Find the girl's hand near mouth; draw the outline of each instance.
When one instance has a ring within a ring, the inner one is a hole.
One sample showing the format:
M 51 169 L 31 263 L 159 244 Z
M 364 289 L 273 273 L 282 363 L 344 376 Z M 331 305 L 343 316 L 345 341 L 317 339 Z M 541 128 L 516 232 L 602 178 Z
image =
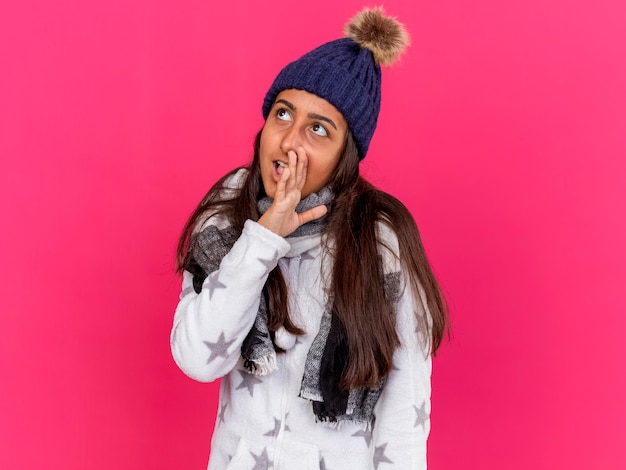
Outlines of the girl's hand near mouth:
M 290 150 L 288 154 L 288 167 L 284 169 L 276 188 L 275 197 L 273 203 L 257 222 L 277 234 L 284 237 L 288 235 L 304 224 L 321 217 L 327 213 L 327 206 L 321 205 L 301 213 L 296 213 L 295 209 L 301 198 L 301 191 L 306 180 L 308 160 L 304 148 L 300 147 L 296 151 Z

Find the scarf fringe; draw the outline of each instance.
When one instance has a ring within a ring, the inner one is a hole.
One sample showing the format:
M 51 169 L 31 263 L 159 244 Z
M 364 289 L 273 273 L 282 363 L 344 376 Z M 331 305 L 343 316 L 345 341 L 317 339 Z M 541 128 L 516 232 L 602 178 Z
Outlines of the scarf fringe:
M 262 376 L 267 375 L 277 369 L 277 363 L 275 354 L 270 355 L 262 357 L 259 359 L 251 360 L 253 359 L 244 359 L 244 368 L 250 373 L 257 376 Z
M 373 430 L 373 422 L 368 420 L 362 419 L 339 419 L 336 417 L 322 417 L 316 416 L 315 421 L 324 425 L 332 429 L 338 430 L 342 429 L 346 426 L 358 428 L 366 432 L 369 432 Z
M 313 391 L 309 390 L 301 389 L 299 396 L 304 399 L 311 401 L 323 402 L 323 398 L 321 392 L 317 391 Z
M 348 426 L 358 428 L 366 432 L 370 432 L 373 428 L 374 419 L 360 418 L 356 418 L 351 416 L 356 409 L 353 405 L 346 413 L 338 416 L 331 416 L 314 414 L 316 423 L 321 423 L 330 428 L 338 430 Z M 314 402 L 324 402 L 321 393 L 309 390 L 301 390 L 299 396 L 301 398 Z

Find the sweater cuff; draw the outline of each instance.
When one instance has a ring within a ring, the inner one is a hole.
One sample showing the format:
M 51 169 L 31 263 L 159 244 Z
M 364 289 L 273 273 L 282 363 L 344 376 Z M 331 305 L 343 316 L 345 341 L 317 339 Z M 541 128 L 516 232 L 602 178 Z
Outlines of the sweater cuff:
M 259 241 L 264 245 L 273 247 L 277 251 L 278 258 L 283 258 L 289 251 L 291 246 L 287 240 L 279 235 L 266 228 L 262 225 L 249 219 L 244 223 L 243 234 Z

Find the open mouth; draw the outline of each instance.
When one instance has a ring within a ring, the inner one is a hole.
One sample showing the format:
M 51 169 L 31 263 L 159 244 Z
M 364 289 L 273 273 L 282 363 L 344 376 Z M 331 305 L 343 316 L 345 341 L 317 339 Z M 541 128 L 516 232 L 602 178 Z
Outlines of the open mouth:
M 274 161 L 275 170 L 276 172 L 279 176 L 283 174 L 284 169 L 288 167 L 289 166 L 285 163 L 281 161 Z

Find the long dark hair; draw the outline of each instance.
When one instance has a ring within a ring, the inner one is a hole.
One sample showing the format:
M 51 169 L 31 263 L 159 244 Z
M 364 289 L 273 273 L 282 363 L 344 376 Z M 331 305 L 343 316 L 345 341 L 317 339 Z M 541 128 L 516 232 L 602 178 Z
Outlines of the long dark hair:
M 421 331 L 430 332 L 424 345 L 425 351 L 435 354 L 447 329 L 448 317 L 446 302 L 428 262 L 415 221 L 406 207 L 394 197 L 377 189 L 359 175 L 359 162 L 356 144 L 348 130 L 342 155 L 330 183 L 335 197 L 325 225 L 325 255 L 333 258 L 333 264 L 329 295 L 333 298 L 334 312 L 345 327 L 349 354 L 340 385 L 343 389 L 374 386 L 391 371 L 393 354 L 399 343 L 396 327 L 394 307 L 385 296 L 382 273 L 381 244 L 377 232 L 377 225 L 387 225 L 397 237 L 400 263 L 415 302 L 421 305 L 424 314 L 415 313 Z M 257 207 L 258 198 L 265 196 L 260 171 L 260 131 L 255 138 L 253 159 L 242 187 L 231 199 L 223 200 L 226 180 L 242 168 L 237 168 L 220 179 L 209 191 L 187 221 L 180 238 L 177 251 L 177 272 L 182 272 L 189 264 L 193 230 L 207 212 L 225 216 L 236 231 L 241 232 L 246 219 L 258 220 L 260 216 Z M 287 287 L 280 268 L 276 267 L 270 274 L 263 289 L 268 303 L 269 328 L 272 334 L 281 326 L 293 334 L 305 333 L 291 321 L 287 307 Z

